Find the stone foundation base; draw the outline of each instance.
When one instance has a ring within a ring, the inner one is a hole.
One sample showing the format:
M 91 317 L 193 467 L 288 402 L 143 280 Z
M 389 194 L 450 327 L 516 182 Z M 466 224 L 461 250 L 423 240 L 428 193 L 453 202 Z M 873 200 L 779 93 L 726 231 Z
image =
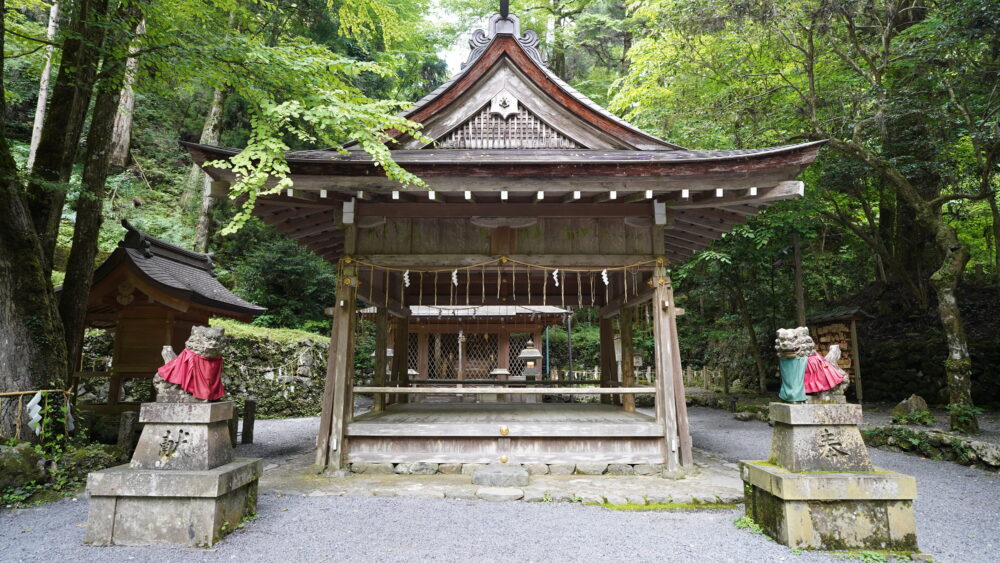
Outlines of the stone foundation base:
M 173 471 L 134 469 L 127 464 L 89 474 L 87 487 L 90 503 L 85 543 L 95 545 L 145 545 L 158 544 L 210 546 L 238 525 L 244 517 L 256 511 L 258 480 L 263 471 L 263 461 L 259 459 L 237 459 L 229 463 L 209 470 L 177 470 Z
M 598 463 L 582 464 L 510 464 L 513 466 L 522 467 L 531 475 L 575 475 L 661 476 L 667 478 L 676 479 L 692 472 L 694 468 L 681 468 L 672 473 L 668 472 L 665 464 L 618 464 Z M 403 474 L 414 475 L 457 474 L 472 475 L 476 470 L 491 464 L 465 463 L 432 463 L 424 462 L 398 463 L 356 462 L 350 464 L 350 471 L 359 474 Z
M 888 471 L 831 473 L 827 472 L 794 473 L 762 461 L 745 461 L 740 464 L 746 499 L 746 513 L 772 537 L 788 547 L 831 550 L 844 549 L 865 549 L 903 551 L 917 551 L 915 520 L 912 502 L 916 497 L 916 483 L 914 477 Z

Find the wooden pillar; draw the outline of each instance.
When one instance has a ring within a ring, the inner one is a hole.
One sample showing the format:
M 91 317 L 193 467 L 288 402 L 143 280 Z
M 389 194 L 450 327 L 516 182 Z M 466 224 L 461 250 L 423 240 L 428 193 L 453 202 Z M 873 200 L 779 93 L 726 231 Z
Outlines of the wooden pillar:
M 667 299 L 670 301 L 667 310 L 671 344 L 671 360 L 673 368 L 675 411 L 677 419 L 677 432 L 680 444 L 680 462 L 682 466 L 689 467 L 693 465 L 692 441 L 690 435 L 686 405 L 686 397 L 682 371 L 682 364 L 679 346 L 679 340 L 676 321 L 677 315 L 677 310 L 672 287 L 672 281 L 669 274 L 665 274 Z
M 376 313 L 376 331 L 374 372 L 374 385 L 378 387 L 385 386 L 386 375 L 388 360 L 387 361 L 388 333 L 388 310 L 384 307 L 379 307 Z M 386 395 L 381 393 L 376 393 L 374 397 L 373 412 L 380 412 L 384 411 L 386 402 Z
M 677 426 L 674 367 L 672 361 L 673 347 L 668 316 L 668 309 L 670 305 L 666 271 L 662 266 L 658 266 L 654 275 L 653 320 L 656 379 L 657 384 L 656 395 L 656 415 L 664 430 L 664 455 L 666 467 L 670 471 L 676 471 L 679 465 Z
M 600 358 L 600 387 L 611 387 L 615 371 L 614 344 L 614 333 L 613 320 L 610 318 L 602 318 L 599 320 Z M 612 404 L 612 396 L 608 394 L 601 394 L 600 399 L 602 404 Z
M 417 369 L 420 378 L 427 379 L 429 378 L 429 357 L 428 334 L 425 332 L 419 332 L 417 340 Z
M 859 344 L 856 327 L 856 320 L 852 319 L 850 324 L 851 348 L 852 365 L 854 378 L 855 392 L 858 404 L 862 403 L 863 399 Z
M 635 382 L 633 361 L 632 308 L 622 308 L 619 320 L 620 325 L 621 351 L 622 386 L 625 387 L 633 387 Z M 622 404 L 625 412 L 635 412 L 635 394 L 626 394 L 622 396 Z
M 352 397 L 350 377 L 353 371 L 353 336 L 356 314 L 357 268 L 355 263 L 346 258 L 342 261 L 338 277 L 336 299 L 333 309 L 333 319 L 327 371 L 317 447 L 316 466 L 338 470 L 344 468 L 346 451 L 344 442 L 346 426 L 354 407 L 348 407 Z M 345 256 L 353 255 L 356 245 L 356 227 L 349 223 L 345 228 Z
M 398 387 L 409 387 L 409 316 L 395 319 L 394 337 L 395 341 L 394 347 L 393 366 L 394 377 Z M 394 402 L 399 403 L 407 403 L 409 400 L 409 394 L 395 394 L 394 398 Z

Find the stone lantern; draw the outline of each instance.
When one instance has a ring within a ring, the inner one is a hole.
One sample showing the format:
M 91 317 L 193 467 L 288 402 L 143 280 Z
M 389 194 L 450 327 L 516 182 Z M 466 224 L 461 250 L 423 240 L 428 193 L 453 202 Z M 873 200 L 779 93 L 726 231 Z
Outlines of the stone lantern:
M 527 382 L 533 382 L 541 380 L 542 370 L 542 353 L 534 346 L 533 341 L 529 339 L 525 347 L 519 354 L 518 359 L 524 361 L 524 367 L 522 371 L 522 378 Z M 534 403 L 539 402 L 540 397 L 537 395 L 523 395 L 523 402 L 530 403 Z

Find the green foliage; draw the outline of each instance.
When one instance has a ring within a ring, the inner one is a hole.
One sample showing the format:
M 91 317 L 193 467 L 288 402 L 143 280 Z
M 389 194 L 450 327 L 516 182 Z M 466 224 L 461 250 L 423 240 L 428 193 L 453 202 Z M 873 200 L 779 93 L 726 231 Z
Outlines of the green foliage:
M 330 326 L 329 320 L 324 314 L 324 308 L 335 302 L 336 276 L 332 266 L 301 246 L 282 236 L 264 236 L 235 262 L 235 268 L 221 277 L 232 284 L 234 292 L 251 302 L 267 308 L 266 312 L 255 319 L 253 323 L 261 326 L 305 328 L 321 334 L 329 334 Z M 235 248 L 229 248 L 227 252 L 233 252 Z
M 754 521 L 752 517 L 745 515 L 734 520 L 734 524 L 738 530 L 745 530 L 753 534 L 768 537 L 761 526 Z
M 927 410 L 916 410 L 908 413 L 894 413 L 892 416 L 892 422 L 896 424 L 919 425 L 930 426 L 935 423 L 935 419 L 931 412 Z
M 946 406 L 949 416 L 953 421 L 951 428 L 953 431 L 964 432 L 968 424 L 975 421 L 977 416 L 986 412 L 981 408 L 966 404 L 959 404 L 951 403 Z

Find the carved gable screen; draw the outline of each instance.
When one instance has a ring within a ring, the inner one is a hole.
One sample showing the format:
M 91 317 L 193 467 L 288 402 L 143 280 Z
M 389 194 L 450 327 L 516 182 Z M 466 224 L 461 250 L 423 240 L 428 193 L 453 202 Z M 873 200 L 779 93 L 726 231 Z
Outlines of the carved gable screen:
M 516 112 L 510 112 L 507 118 L 491 109 L 491 104 L 487 104 L 478 112 L 462 124 L 442 136 L 432 147 L 447 149 L 565 149 L 584 148 L 582 145 L 551 127 L 518 102 Z

